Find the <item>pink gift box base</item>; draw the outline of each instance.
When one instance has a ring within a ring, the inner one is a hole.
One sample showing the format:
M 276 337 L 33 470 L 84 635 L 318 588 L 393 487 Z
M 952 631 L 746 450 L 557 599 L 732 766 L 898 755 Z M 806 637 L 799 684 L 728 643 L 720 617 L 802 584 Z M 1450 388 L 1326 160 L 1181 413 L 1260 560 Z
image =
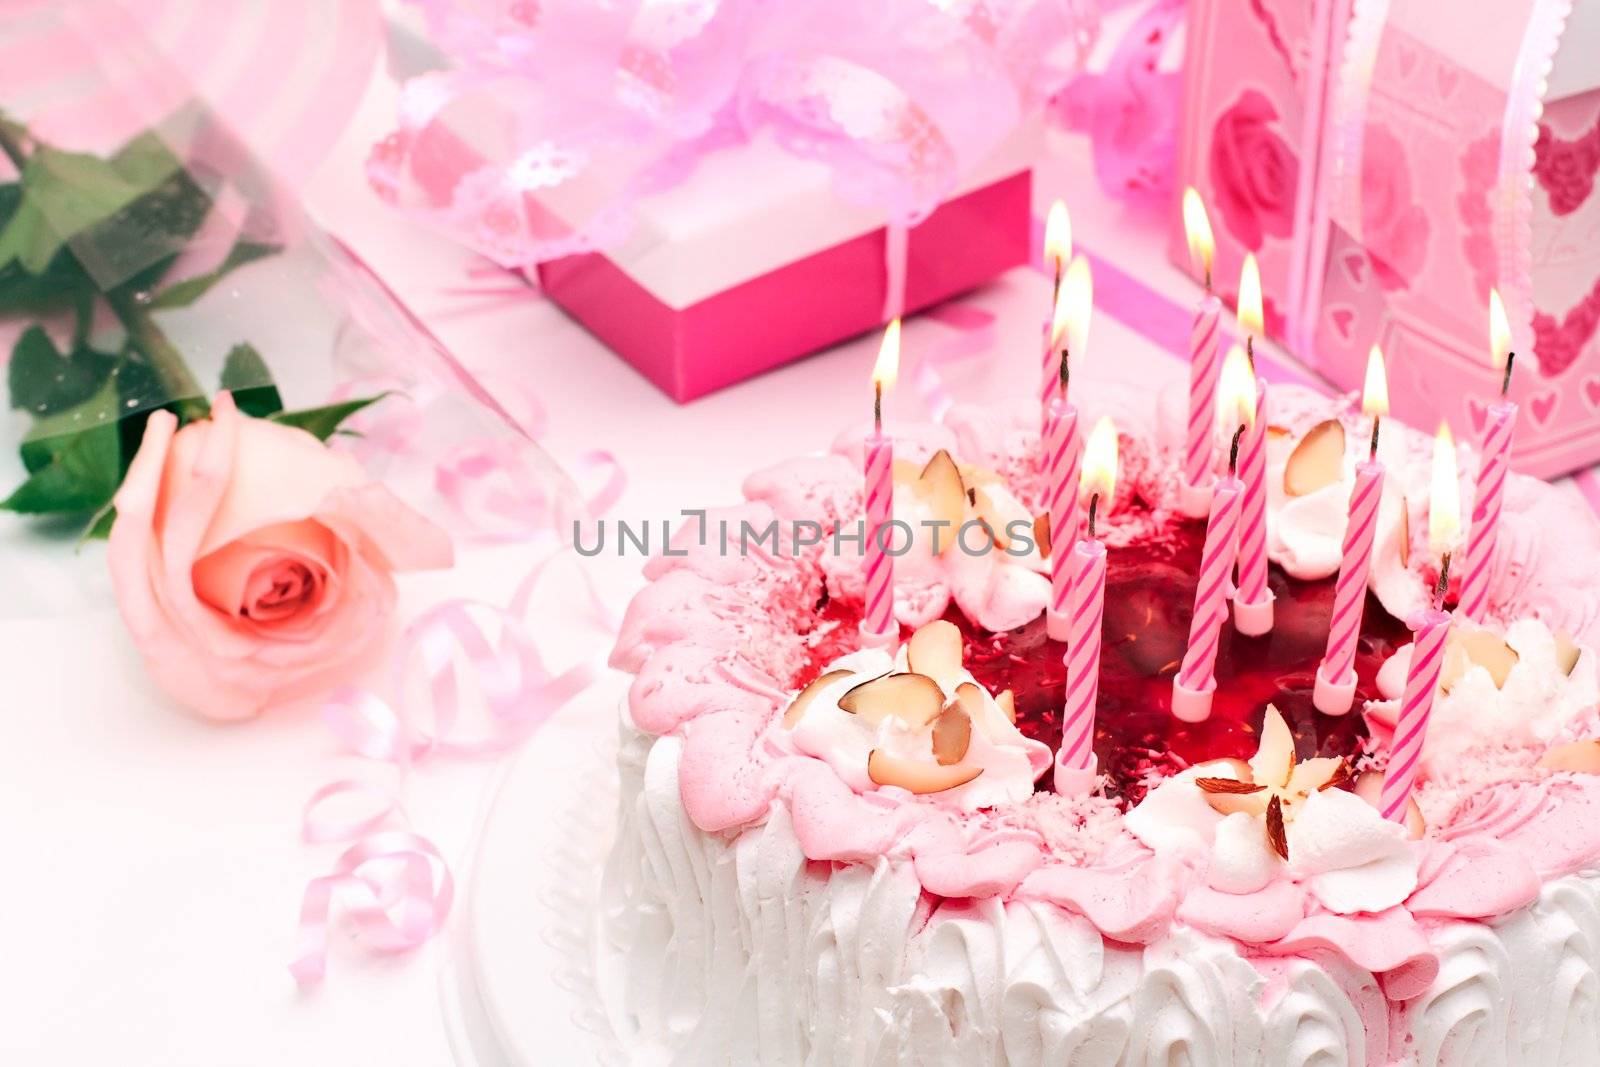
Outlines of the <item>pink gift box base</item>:
M 539 265 L 539 280 L 547 295 L 673 399 L 686 402 L 882 325 L 887 283 L 885 264 L 886 229 L 880 227 L 796 260 L 679 309 L 669 306 L 601 252 L 574 256 Z M 1031 216 L 1031 171 L 1024 170 L 949 200 L 908 233 L 905 312 L 920 310 L 973 288 L 1028 259 Z

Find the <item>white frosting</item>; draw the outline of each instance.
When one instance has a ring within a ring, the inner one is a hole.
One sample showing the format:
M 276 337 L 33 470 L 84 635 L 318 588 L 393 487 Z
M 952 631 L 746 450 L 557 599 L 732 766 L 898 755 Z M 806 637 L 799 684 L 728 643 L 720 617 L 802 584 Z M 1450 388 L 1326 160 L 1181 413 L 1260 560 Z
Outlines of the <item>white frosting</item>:
M 1164 780 L 1150 790 L 1139 804 L 1127 812 L 1124 818 L 1124 828 L 1152 851 L 1192 860 L 1204 857 L 1210 850 L 1218 825 L 1224 818 L 1206 801 L 1204 793 L 1194 784 L 1195 778 L 1211 774 L 1233 777 L 1231 771 L 1208 765 L 1189 769 Z
M 699 832 L 681 811 L 676 772 L 682 744 L 672 737 L 649 739 L 630 732 L 624 745 L 622 827 L 607 879 L 597 967 L 617 1034 L 638 1062 L 686 1064 L 1005 1064 L 1010 1067 L 1202 1064 L 1218 1067 L 1327 1067 L 1391 1062 L 1428 1067 L 1519 1067 L 1526 1064 L 1590 1065 L 1600 1041 L 1600 872 L 1553 881 L 1535 904 L 1493 923 L 1443 923 L 1428 933 L 1443 959 L 1439 977 L 1423 995 L 1403 1003 L 1387 1003 L 1374 977 L 1329 954 L 1251 964 L 1236 945 L 1181 927 L 1145 948 L 1109 943 L 1082 917 L 1040 902 L 929 903 L 906 859 L 886 858 L 874 866 L 822 866 L 805 861 L 781 800 L 764 824 L 735 837 Z
M 819 690 L 790 734 L 796 750 L 827 762 L 844 782 L 859 793 L 880 788 L 868 777 L 868 757 L 876 749 L 897 757 L 933 764 L 931 725 L 914 728 L 892 714 L 875 726 L 861 716 L 841 710 L 838 700 L 851 688 L 893 671 L 906 671 L 906 653 L 903 647 L 894 657 L 881 650 L 861 650 L 837 659 L 822 672 L 843 671 L 848 673 Z M 928 796 L 929 800 L 968 811 L 1024 800 L 1033 793 L 1036 777 L 1051 766 L 1052 756 L 1048 746 L 1025 737 L 1004 714 L 987 690 L 978 685 L 983 695 L 978 714 L 974 715 L 968 753 L 956 766 L 981 769 L 982 774 L 963 785 Z M 944 695 L 948 701 L 957 685 L 977 681 L 964 669 Z
M 1235 894 L 1253 893 L 1265 888 L 1279 868 L 1282 861 L 1271 848 L 1259 820 L 1242 811 L 1227 815 L 1216 827 L 1207 873 L 1207 884 L 1220 892 Z
M 1377 810 L 1353 793 L 1335 789 L 1311 793 L 1287 827 L 1290 870 L 1327 909 L 1342 914 L 1383 911 L 1401 903 L 1416 889 L 1419 863 L 1416 848 L 1401 825 L 1384 819 Z
M 1505 641 L 1519 656 L 1499 688 L 1488 671 L 1452 646 L 1448 655 L 1464 664 L 1464 669 L 1448 688 L 1436 693 L 1423 752 L 1424 768 L 1430 776 L 1448 774 L 1451 764 L 1468 751 L 1488 745 L 1547 745 L 1563 738 L 1566 724 L 1600 704 L 1600 662 L 1592 649 L 1583 648 L 1570 676 L 1558 665 L 1556 640 L 1547 626 L 1532 618 L 1511 623 L 1503 635 Z M 1377 678 L 1378 689 L 1387 699 L 1367 705 L 1369 715 L 1392 726 L 1409 669 L 1412 645 L 1405 645 L 1383 664 Z M 1457 628 L 1471 625 L 1457 620 Z

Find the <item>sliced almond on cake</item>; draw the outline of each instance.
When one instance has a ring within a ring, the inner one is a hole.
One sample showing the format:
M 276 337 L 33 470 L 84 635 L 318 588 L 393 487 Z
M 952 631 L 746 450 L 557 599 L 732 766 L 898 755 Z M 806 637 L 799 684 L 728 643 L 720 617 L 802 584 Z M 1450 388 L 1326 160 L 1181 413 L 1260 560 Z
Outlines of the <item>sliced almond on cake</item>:
M 1564 630 L 1558 630 L 1554 635 L 1556 659 L 1558 665 L 1566 676 L 1570 676 L 1580 657 L 1581 650 L 1572 637 Z
M 1520 660 L 1518 654 L 1509 647 L 1501 637 L 1486 629 L 1459 630 L 1459 644 L 1469 660 L 1487 669 L 1497 688 L 1503 688 L 1511 669 Z
M 948 451 L 941 449 L 933 455 L 918 476 L 916 491 L 928 504 L 933 514 L 933 520 L 948 522 L 947 536 L 940 541 L 945 551 L 955 539 L 953 533 L 963 522 L 968 501 L 966 488 L 958 468 Z
M 921 627 L 911 635 L 907 645 L 907 663 L 910 671 L 933 678 L 945 691 L 952 691 L 959 682 L 963 666 L 964 649 L 963 638 L 959 628 L 947 620 L 937 619 Z
M 1311 428 L 1289 456 L 1285 466 L 1283 480 L 1285 492 L 1294 497 L 1307 495 L 1339 481 L 1342 475 L 1345 450 L 1345 431 L 1340 421 L 1329 419 Z
M 996 695 L 995 702 L 1001 711 L 1013 725 L 1016 721 L 1016 713 L 1014 693 L 1011 689 L 1007 689 Z
M 978 487 L 989 484 L 1001 484 L 1002 480 L 998 474 L 990 469 L 972 464 L 960 463 L 957 469 L 963 480 L 964 484 L 970 487 Z
M 1600 741 L 1592 740 L 1581 740 L 1551 747 L 1539 761 L 1539 766 L 1550 770 L 1565 771 L 1593 774 L 1600 774 Z
M 918 673 L 899 673 L 885 675 L 860 684 L 847 691 L 839 700 L 839 708 L 848 713 L 857 715 L 874 727 L 890 716 L 897 717 L 914 729 L 926 726 L 938 716 L 944 705 L 944 693 L 934 679 Z
M 1375 809 L 1381 810 L 1381 795 L 1386 775 L 1382 772 L 1370 771 L 1359 776 L 1356 780 L 1353 791 Z M 1411 839 L 1421 839 L 1425 832 L 1426 826 L 1416 800 L 1412 796 L 1407 802 L 1404 824 Z
M 875 784 L 900 787 L 918 795 L 937 793 L 964 785 L 979 776 L 984 770 L 980 767 L 945 766 L 897 757 L 876 749 L 870 752 L 868 760 L 868 776 Z
M 895 458 L 892 464 L 892 478 L 895 483 L 900 484 L 915 485 L 920 477 L 922 468 L 910 460 Z
M 1270 798 L 1266 786 L 1253 783 L 1250 765 L 1241 759 L 1226 758 L 1208 762 L 1198 767 L 1195 782 L 1212 808 L 1223 815 L 1241 812 L 1255 816 L 1263 816 Z
M 1008 521 L 1002 513 L 991 495 L 983 487 L 976 487 L 970 491 L 973 505 L 976 516 L 988 526 L 992 540 L 997 548 L 1004 550 L 1009 546 L 1010 540 L 1006 533 Z
M 811 703 L 826 686 L 842 678 L 849 676 L 852 672 L 845 670 L 835 670 L 824 673 L 812 681 L 798 693 L 783 716 L 782 724 L 785 729 L 792 729 L 800 722 Z
M 1408 499 L 1402 495 L 1400 502 L 1400 512 L 1398 536 L 1398 546 L 1400 562 L 1403 568 L 1409 568 L 1410 560 L 1410 549 L 1411 537 Z
M 1046 512 L 1033 517 L 1033 538 L 1038 547 L 1041 559 L 1050 559 L 1052 544 L 1051 538 L 1050 515 Z
M 942 766 L 953 766 L 965 758 L 970 747 L 972 728 L 972 718 L 959 698 L 946 707 L 935 721 L 932 730 L 932 749 L 936 762 Z

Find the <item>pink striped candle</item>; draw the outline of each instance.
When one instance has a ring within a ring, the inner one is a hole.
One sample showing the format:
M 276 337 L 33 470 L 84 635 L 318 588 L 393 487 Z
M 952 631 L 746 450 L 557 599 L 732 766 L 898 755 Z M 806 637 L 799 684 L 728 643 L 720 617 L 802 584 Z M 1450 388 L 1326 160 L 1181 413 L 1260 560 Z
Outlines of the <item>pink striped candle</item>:
M 1254 420 L 1248 427 L 1241 442 L 1239 476 L 1245 487 L 1241 510 L 1238 552 L 1238 583 L 1234 599 L 1234 625 L 1241 634 L 1259 636 L 1271 631 L 1274 622 L 1273 595 L 1268 584 L 1266 461 L 1265 448 L 1267 425 L 1267 391 L 1265 381 L 1257 377 Z
M 1488 407 L 1479 463 L 1458 611 L 1466 618 L 1481 623 L 1486 615 L 1505 483 L 1508 474 L 1517 410 L 1516 404 L 1504 400 Z
M 1481 623 L 1487 613 L 1491 579 L 1505 482 L 1508 473 L 1517 408 L 1508 398 L 1514 358 L 1509 320 L 1497 290 L 1490 289 L 1488 311 L 1491 359 L 1495 367 L 1502 370 L 1500 402 L 1488 408 L 1480 453 L 1465 565 L 1458 610 L 1470 620 Z
M 1203 491 L 1209 487 L 1213 479 L 1211 471 L 1214 439 L 1215 394 L 1220 367 L 1220 325 L 1221 301 L 1209 291 L 1198 305 L 1191 334 L 1190 351 L 1191 360 L 1188 417 L 1184 463 L 1184 482 L 1192 491 Z
M 899 635 L 894 616 L 893 558 L 887 550 L 893 531 L 889 524 L 893 517 L 893 440 L 882 431 L 882 397 L 897 377 L 900 339 L 900 319 L 891 320 L 886 331 L 873 372 L 874 400 L 874 428 L 865 445 L 864 496 L 866 519 L 864 559 L 865 605 L 860 631 L 866 643 L 877 645 L 893 643 Z
M 1055 765 L 1056 792 L 1068 796 L 1089 792 L 1095 784 L 1096 759 L 1093 750 L 1097 706 L 1107 561 L 1106 546 L 1096 538 L 1096 518 L 1103 504 L 1108 511 L 1114 496 L 1118 459 L 1118 437 L 1112 420 L 1103 417 L 1095 426 L 1083 453 L 1083 491 L 1088 503 L 1088 529 L 1084 539 L 1076 541 L 1070 551 L 1061 551 L 1071 569 L 1070 592 L 1064 615 L 1066 641 L 1063 734 Z
M 1185 189 L 1182 201 L 1184 224 L 1193 270 L 1203 278 L 1206 292 L 1196 311 L 1190 342 L 1190 386 L 1181 493 L 1183 509 L 1194 516 L 1205 513 L 1211 486 L 1217 387 L 1220 371 L 1220 300 L 1211 293 L 1214 240 L 1206 211 L 1197 191 L 1191 187 Z
M 1347 516 L 1341 564 L 1337 581 L 1325 657 L 1318 669 L 1313 697 L 1316 708 L 1326 714 L 1340 715 L 1349 711 L 1353 703 L 1356 680 L 1354 665 L 1363 616 L 1371 557 L 1385 478 L 1384 465 L 1374 459 L 1358 464 Z
M 1079 414 L 1076 408 L 1067 402 L 1063 387 L 1047 406 L 1045 441 L 1045 465 L 1048 486 L 1046 502 L 1052 545 L 1051 596 L 1047 617 L 1047 633 L 1050 638 L 1059 641 L 1067 638 L 1067 601 L 1072 579 L 1069 547 L 1077 537 L 1078 519 L 1077 501 L 1079 493 L 1082 445 L 1078 429 Z
M 1452 619 L 1449 613 L 1435 609 L 1426 612 L 1417 620 L 1410 664 L 1378 808 L 1385 819 L 1404 822 L 1407 805 L 1415 780 L 1433 703 L 1445 656 L 1446 642 Z
M 1078 540 L 1068 555 L 1073 573 L 1067 612 L 1065 703 L 1063 718 L 1063 737 L 1056 764 L 1057 792 L 1070 792 L 1061 786 L 1075 772 L 1092 774 L 1095 764 L 1093 749 L 1099 677 L 1107 556 L 1104 544 L 1097 539 Z
M 1209 716 L 1212 695 L 1216 685 L 1214 673 L 1222 626 L 1228 614 L 1227 590 L 1237 551 L 1237 535 L 1244 485 L 1232 472 L 1218 482 L 1213 491 L 1187 648 L 1174 683 L 1173 713 L 1184 721 L 1201 721 Z
M 893 460 L 893 440 L 876 430 L 866 443 L 865 468 L 866 541 L 865 556 L 865 608 L 861 627 L 867 633 L 881 637 L 890 634 L 893 628 L 893 559 L 885 549 L 893 530 L 887 526 L 892 518 L 893 488 L 892 474 Z

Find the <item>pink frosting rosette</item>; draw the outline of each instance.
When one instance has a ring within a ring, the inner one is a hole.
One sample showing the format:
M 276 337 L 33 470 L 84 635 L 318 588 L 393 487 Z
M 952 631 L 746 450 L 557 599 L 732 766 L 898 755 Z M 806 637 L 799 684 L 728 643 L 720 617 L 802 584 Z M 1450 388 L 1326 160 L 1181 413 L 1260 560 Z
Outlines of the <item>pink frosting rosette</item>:
M 633 199 L 686 177 L 700 154 L 768 130 L 790 152 L 831 164 L 841 196 L 883 208 L 896 222 L 913 223 L 935 208 L 964 172 L 1066 83 L 1082 59 L 1094 24 L 1082 0 L 961 0 L 940 6 L 920 0 L 786 4 L 731 0 L 665 5 L 630 0 L 611 5 L 565 0 L 490 5 L 462 0 L 419 0 L 432 40 L 453 60 L 453 68 L 413 78 L 404 88 L 397 130 L 374 147 L 368 173 L 377 190 L 505 266 L 519 267 L 596 247 L 625 233 Z

